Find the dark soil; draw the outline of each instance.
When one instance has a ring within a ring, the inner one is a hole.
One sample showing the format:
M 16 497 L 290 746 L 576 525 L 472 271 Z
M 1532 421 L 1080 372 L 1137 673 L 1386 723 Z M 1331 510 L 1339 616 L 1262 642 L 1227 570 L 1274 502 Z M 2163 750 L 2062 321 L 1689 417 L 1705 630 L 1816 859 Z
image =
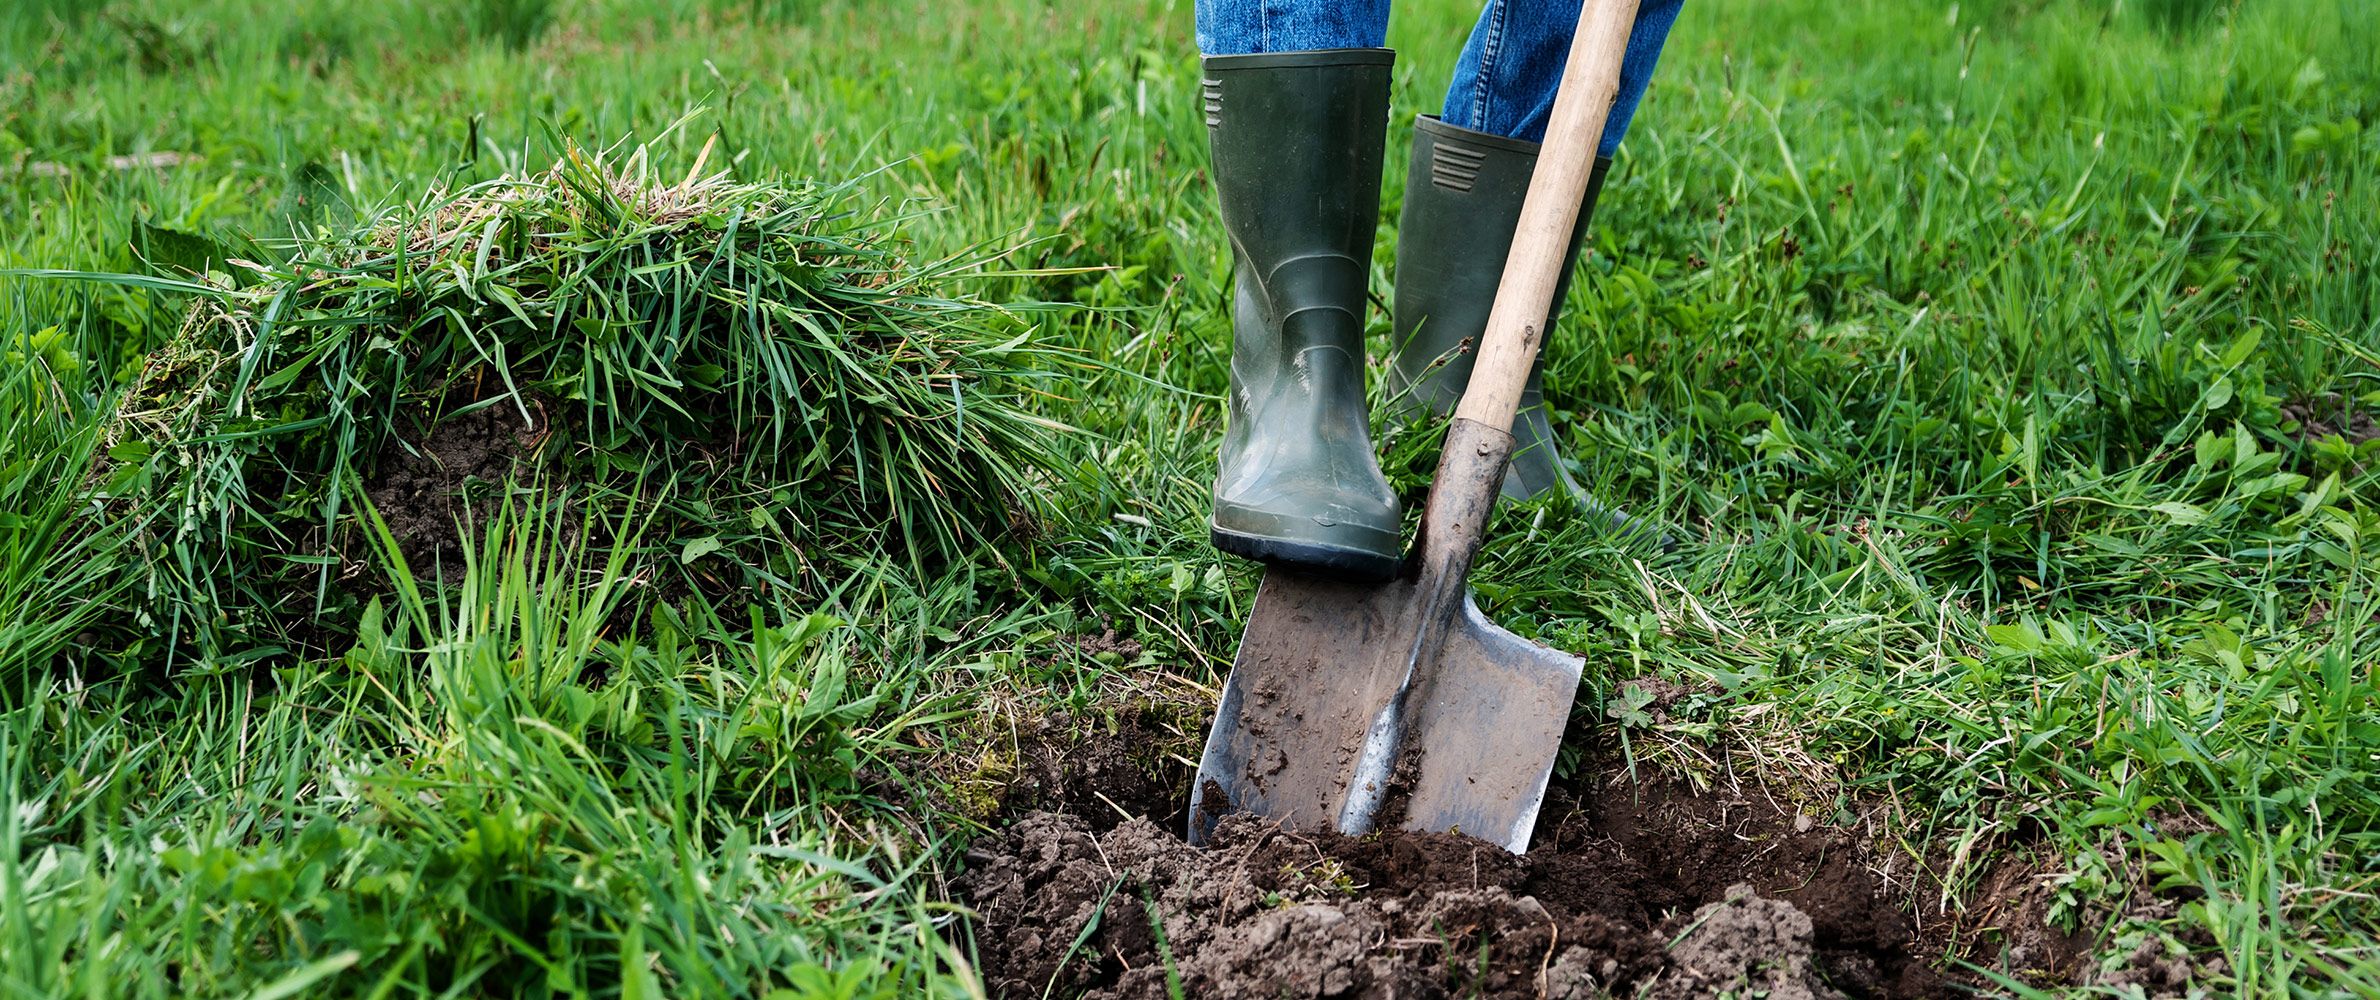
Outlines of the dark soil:
M 1173 975 L 1187 995 L 1222 998 L 1418 996 L 1475 986 L 1494 995 L 1537 995 L 1535 976 L 1560 943 L 1565 966 L 1632 980 L 1654 968 L 1659 947 L 1601 914 L 1561 912 L 1511 891 L 1528 867 L 1491 845 L 1448 836 L 1359 839 L 1297 836 L 1246 818 L 1224 819 L 1209 850 L 1193 849 L 1172 832 L 1138 819 L 1098 837 L 1079 816 L 1043 812 L 976 846 L 961 886 L 985 918 L 983 967 L 992 987 L 1009 996 L 1039 995 L 1053 981 L 1067 994 L 1088 990 L 1102 996 L 1163 997 Z M 1096 920 L 1082 949 L 1072 944 Z M 1568 953 L 1590 951 L 1584 964 Z
M 1709 997 L 1925 997 L 1961 995 L 1924 957 L 1942 954 L 1945 930 L 1917 926 L 1909 861 L 1861 834 L 1811 822 L 1775 805 L 1757 785 L 1735 794 L 1699 793 L 1666 779 L 1636 783 L 1608 760 L 1550 796 L 1530 855 L 1516 857 L 1491 844 L 1460 836 L 1400 832 L 1364 838 L 1291 832 L 1245 817 L 1226 818 L 1211 849 L 1191 849 L 1179 835 L 1190 768 L 1170 759 L 1093 797 L 1065 787 L 1148 759 L 1127 749 L 1160 737 L 1124 729 L 1121 748 L 1069 739 L 1062 753 L 1021 755 L 1044 762 L 1032 805 L 1010 826 L 973 844 L 955 888 L 981 915 L 975 938 L 981 970 L 997 995 L 1132 997 L 1263 997 Z
M 1079 718 L 1063 714 L 1022 719 L 1013 733 L 1004 733 L 979 750 L 970 773 L 953 776 L 967 811 L 982 819 L 1014 817 L 1037 811 L 1060 812 L 1084 818 L 1091 829 L 1103 833 L 1130 819 L 1151 820 L 1164 829 L 1181 830 L 1187 823 L 1187 786 L 1203 734 L 1184 706 L 1153 700 L 1128 702 L 1108 716 Z M 1086 648 L 1100 639 L 1075 640 Z
M 2016 849 L 2006 853 L 1986 870 L 1973 896 L 1975 902 L 1968 925 L 1974 940 L 1970 960 L 2012 976 L 2033 981 L 2076 981 L 2088 974 L 2095 943 L 2092 935 L 2061 930 L 2050 923 L 2047 916 L 2057 897 L 2057 889 L 2041 876 L 2048 864 L 2031 849 Z
M 1818 964 L 1832 983 L 1850 996 L 1915 997 L 1946 995 L 1946 985 L 1922 958 L 1938 951 L 1947 928 L 1920 928 L 1910 914 L 1918 881 L 1914 861 L 1865 830 L 1823 824 L 1779 804 L 1783 800 L 1758 784 L 1702 792 L 1675 780 L 1635 781 L 1615 762 L 1598 769 L 1596 780 L 1552 789 L 1531 853 L 1560 856 L 1612 849 L 1623 859 L 1633 877 L 1629 892 L 1649 914 L 1682 912 L 1727 897 L 1735 886 L 1748 885 L 1763 896 L 1792 906 L 1809 920 Z
M 399 545 L 401 553 L 416 574 L 457 574 L 463 564 L 463 539 L 476 536 L 477 525 L 470 523 L 473 512 L 484 514 L 510 481 L 530 463 L 547 436 L 542 400 L 532 404 L 537 426 L 524 420 L 519 406 L 507 399 L 471 411 L 445 416 L 425 433 L 390 442 L 366 484 L 366 493 Z
M 2172 937 L 2151 933 L 2138 933 L 2116 941 L 2120 959 L 2093 971 L 2088 980 L 2095 985 L 2118 988 L 2126 993 L 2161 1000 L 2209 995 L 2205 985 L 2229 973 L 2228 965 L 2211 933 L 2193 926 Z M 2135 928 L 2158 926 L 2174 917 L 2181 903 L 2144 890 L 2136 893 L 2123 910 L 2120 925 Z

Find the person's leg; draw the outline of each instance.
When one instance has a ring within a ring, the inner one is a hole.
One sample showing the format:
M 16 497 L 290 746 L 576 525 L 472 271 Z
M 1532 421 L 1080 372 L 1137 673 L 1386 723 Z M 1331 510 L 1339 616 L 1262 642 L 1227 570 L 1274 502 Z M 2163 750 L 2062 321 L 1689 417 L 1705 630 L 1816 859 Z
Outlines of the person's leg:
M 1450 125 L 1536 143 L 1542 140 L 1576 25 L 1580 0 L 1488 0 L 1459 60 L 1447 96 L 1442 119 Z M 1632 120 L 1683 0 L 1642 0 L 1621 72 L 1619 89 L 1599 147 L 1599 156 L 1614 155 Z
M 1377 48 L 1384 46 L 1389 7 L 1387 0 L 1198 0 L 1195 6 L 1196 40 L 1201 53 L 1208 56 L 1290 52 L 1322 49 Z

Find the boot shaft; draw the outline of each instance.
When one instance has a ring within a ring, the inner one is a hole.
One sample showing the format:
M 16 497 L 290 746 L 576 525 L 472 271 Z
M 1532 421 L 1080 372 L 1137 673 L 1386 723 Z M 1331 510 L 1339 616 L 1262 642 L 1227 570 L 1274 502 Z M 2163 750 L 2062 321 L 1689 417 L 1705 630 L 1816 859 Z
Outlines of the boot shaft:
M 1426 115 L 1416 122 L 1406 192 L 1398 229 L 1390 395 L 1408 405 L 1425 406 L 1441 414 L 1451 411 L 1468 381 L 1477 339 L 1485 328 L 1539 153 L 1539 144 L 1462 129 Z M 1592 171 L 1544 329 L 1549 334 L 1563 302 L 1611 160 L 1599 157 Z M 1524 407 L 1540 397 L 1541 354 L 1524 395 Z
M 1376 232 L 1393 52 L 1385 49 L 1350 49 L 1208 57 L 1203 62 L 1202 90 L 1210 140 L 1212 174 L 1223 221 L 1234 252 L 1242 295 L 1251 295 L 1266 313 L 1269 328 L 1302 311 L 1324 310 L 1338 315 L 1310 317 L 1288 330 L 1342 340 L 1351 331 L 1358 359 L 1372 243 Z

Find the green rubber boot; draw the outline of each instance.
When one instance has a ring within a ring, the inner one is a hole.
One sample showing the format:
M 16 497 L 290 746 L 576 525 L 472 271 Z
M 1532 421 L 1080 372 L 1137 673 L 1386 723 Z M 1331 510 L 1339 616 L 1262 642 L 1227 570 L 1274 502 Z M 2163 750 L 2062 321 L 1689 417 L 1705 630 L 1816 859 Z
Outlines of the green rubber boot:
M 1235 259 L 1230 410 L 1213 497 L 1211 536 L 1216 547 L 1229 553 L 1350 578 L 1381 578 L 1393 574 L 1401 560 L 1399 504 L 1380 470 L 1370 438 L 1365 386 L 1363 323 L 1371 249 L 1376 228 L 1392 54 L 1386 49 L 1345 49 L 1205 58 L 1203 86 L 1215 188 Z
M 1477 340 L 1484 332 L 1539 151 L 1539 144 L 1465 129 L 1425 115 L 1416 122 L 1407 189 L 1399 224 L 1389 396 L 1403 405 L 1447 414 L 1455 408 L 1470 377 Z M 1609 518 L 1616 529 L 1634 535 L 1645 527 L 1586 493 L 1565 469 L 1542 401 L 1542 352 L 1525 386 L 1512 432 L 1517 440 L 1502 489 L 1506 498 L 1523 499 L 1559 488 L 1568 492 L 1591 514 Z M 1600 157 L 1593 169 L 1544 330 L 1551 330 L 1560 310 L 1596 202 L 1611 161 Z

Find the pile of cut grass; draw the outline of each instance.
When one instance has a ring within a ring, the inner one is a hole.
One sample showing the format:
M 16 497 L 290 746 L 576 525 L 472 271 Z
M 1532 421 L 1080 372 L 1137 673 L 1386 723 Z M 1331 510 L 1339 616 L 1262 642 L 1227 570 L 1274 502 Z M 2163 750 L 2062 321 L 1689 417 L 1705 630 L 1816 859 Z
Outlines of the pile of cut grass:
M 1051 466 L 1057 423 L 1034 414 L 1029 397 L 1054 368 L 1052 352 L 1033 343 L 1032 311 L 949 294 L 973 269 L 963 259 L 911 262 L 889 222 L 850 210 L 845 188 L 738 181 L 726 170 L 706 172 L 710 146 L 679 179 L 662 179 L 641 146 L 616 164 L 573 144 L 548 172 L 473 183 L 298 244 L 285 261 L 267 265 L 222 255 L 223 268 L 170 286 L 199 295 L 178 337 L 150 355 L 108 430 L 104 491 L 122 510 L 158 512 L 142 539 L 153 600 L 136 627 L 172 650 L 193 644 L 214 663 L 289 652 L 333 652 L 360 602 L 336 583 L 361 574 L 364 554 L 353 516 L 373 477 L 398 460 L 437 470 L 455 463 L 432 442 L 451 421 L 495 418 L 499 451 L 483 485 L 454 467 L 427 516 L 410 519 L 453 541 L 458 514 L 506 487 L 511 474 L 654 504 L 663 512 L 660 565 L 683 571 L 685 587 L 716 592 L 811 583 L 817 561 L 895 560 L 920 569 L 1035 530 L 1047 508 L 1036 470 Z M 313 595 L 300 623 L 290 618 L 296 594 Z

